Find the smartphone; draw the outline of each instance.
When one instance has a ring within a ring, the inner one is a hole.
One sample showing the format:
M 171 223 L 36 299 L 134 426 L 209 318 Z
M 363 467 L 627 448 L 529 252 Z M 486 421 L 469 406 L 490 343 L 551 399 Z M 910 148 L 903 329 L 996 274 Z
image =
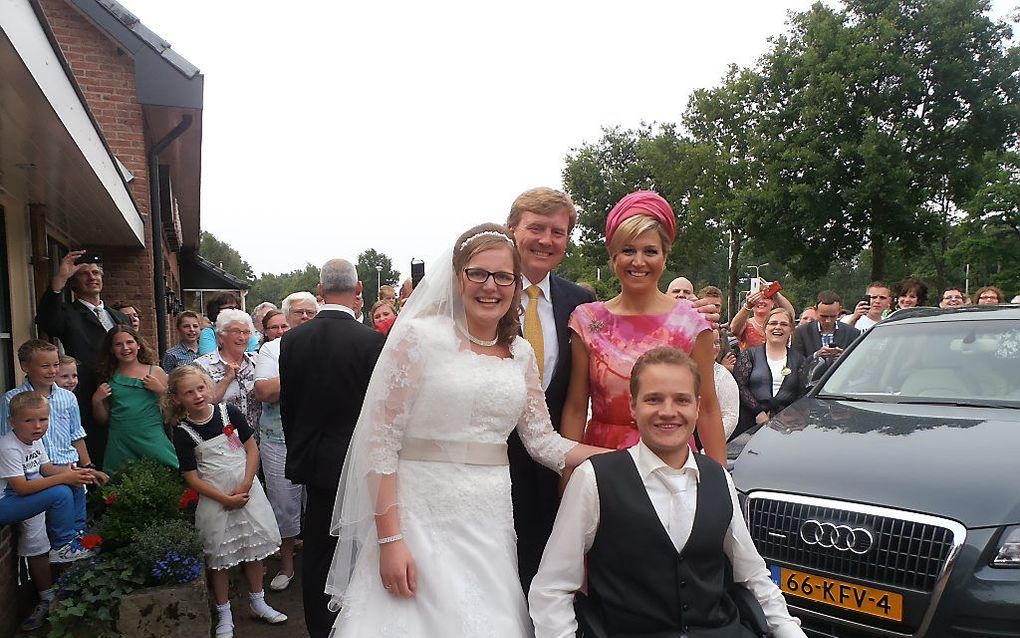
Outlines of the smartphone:
M 867 304 L 870 309 L 871 301 L 871 297 L 870 295 L 866 295 L 860 299 L 858 303 L 858 304 L 863 303 Z
M 101 253 L 92 251 L 87 251 L 75 260 L 75 265 L 88 264 L 102 264 L 102 257 Z
M 759 291 L 761 284 L 761 279 L 758 277 L 753 277 L 750 282 L 750 288 L 749 295 L 752 295 Z
M 412 259 L 411 264 L 411 274 L 412 288 L 415 288 L 424 276 L 425 272 L 425 262 L 422 260 Z

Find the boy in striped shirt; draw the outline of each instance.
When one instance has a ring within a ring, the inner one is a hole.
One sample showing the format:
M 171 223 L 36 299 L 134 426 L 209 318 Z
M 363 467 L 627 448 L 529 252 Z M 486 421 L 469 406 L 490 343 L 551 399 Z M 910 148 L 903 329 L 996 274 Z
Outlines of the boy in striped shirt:
M 27 376 L 21 385 L 5 394 L 0 402 L 0 435 L 6 434 L 10 429 L 8 418 L 11 398 L 23 392 L 38 391 L 48 398 L 50 407 L 49 427 L 42 441 L 48 456 L 55 467 L 66 469 L 74 466 L 93 470 L 96 484 L 102 486 L 109 480 L 109 476 L 97 470 L 92 463 L 85 441 L 86 434 L 82 426 L 77 398 L 73 393 L 60 387 L 56 383 L 59 367 L 59 358 L 56 346 L 43 340 L 32 339 L 21 345 L 18 350 L 19 364 Z M 81 487 L 73 489 L 78 530 L 85 530 L 85 490 Z

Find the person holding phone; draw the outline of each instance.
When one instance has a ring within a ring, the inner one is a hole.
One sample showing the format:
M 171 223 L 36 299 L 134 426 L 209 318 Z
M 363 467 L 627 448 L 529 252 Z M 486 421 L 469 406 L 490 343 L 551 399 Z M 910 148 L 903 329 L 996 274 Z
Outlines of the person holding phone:
M 792 304 L 777 290 L 769 294 L 770 290 L 769 283 L 760 278 L 752 282 L 752 291 L 747 297 L 745 303 L 731 320 L 730 325 L 731 332 L 737 337 L 739 345 L 742 351 L 765 343 L 765 323 L 770 313 L 777 307 L 784 309 L 792 316 L 797 316 Z
M 842 321 L 864 333 L 884 318 L 886 312 L 890 309 L 892 297 L 890 287 L 881 281 L 875 281 L 868 286 L 866 295 L 858 302 L 852 314 L 845 317 Z
M 800 353 L 804 358 L 835 359 L 859 336 L 860 331 L 838 320 L 841 312 L 841 299 L 838 294 L 830 290 L 818 292 L 814 308 L 817 316 L 817 321 L 797 327 L 794 332 L 792 348 Z
M 93 419 L 91 398 L 98 385 L 96 371 L 104 338 L 109 330 L 119 325 L 131 326 L 130 319 L 117 310 L 106 306 L 101 298 L 104 281 L 104 271 L 99 254 L 77 249 L 65 255 L 51 281 L 51 287 L 40 297 L 35 323 L 49 336 L 59 338 L 66 354 L 79 360 L 79 385 L 77 396 L 83 424 L 92 452 L 92 461 L 101 467 L 107 438 L 106 428 L 96 426 Z M 64 288 L 70 282 L 73 300 L 65 299 Z

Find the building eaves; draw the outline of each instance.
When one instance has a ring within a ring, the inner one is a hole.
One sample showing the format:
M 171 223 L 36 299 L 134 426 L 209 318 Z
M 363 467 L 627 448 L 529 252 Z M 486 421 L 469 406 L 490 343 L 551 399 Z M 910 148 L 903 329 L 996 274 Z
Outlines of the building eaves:
M 190 79 L 201 73 L 199 69 L 171 48 L 171 44 L 147 27 L 132 13 L 122 5 L 114 0 L 94 0 L 95 4 L 101 6 L 126 28 L 136 35 L 141 41 L 186 77 Z
M 250 288 L 251 284 L 245 280 L 241 279 L 222 269 L 204 258 L 196 252 L 190 255 L 194 260 L 195 265 L 209 273 L 221 279 L 226 283 L 231 284 L 229 287 L 233 289 L 246 289 Z

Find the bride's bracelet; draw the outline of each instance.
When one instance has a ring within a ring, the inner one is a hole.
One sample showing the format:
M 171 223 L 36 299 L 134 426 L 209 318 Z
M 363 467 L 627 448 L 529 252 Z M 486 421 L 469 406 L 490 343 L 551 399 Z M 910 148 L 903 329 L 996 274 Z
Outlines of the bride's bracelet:
M 403 539 L 402 533 L 398 533 L 398 534 L 391 536 L 380 538 L 377 541 L 379 545 L 387 544 L 398 541 Z

